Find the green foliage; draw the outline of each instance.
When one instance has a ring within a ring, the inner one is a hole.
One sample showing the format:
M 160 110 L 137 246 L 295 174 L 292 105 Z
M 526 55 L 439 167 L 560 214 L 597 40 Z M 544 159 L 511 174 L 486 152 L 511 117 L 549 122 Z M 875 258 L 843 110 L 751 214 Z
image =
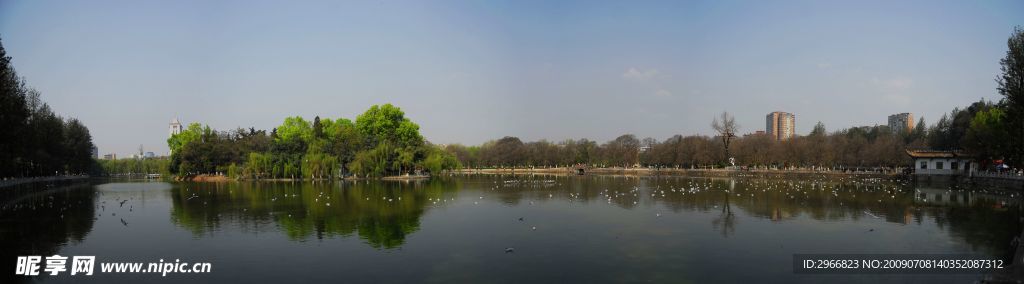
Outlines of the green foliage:
M 241 171 L 240 167 L 235 163 L 231 163 L 228 167 L 227 170 L 227 175 L 229 178 L 236 179 L 240 177 Z
M 337 157 L 340 164 L 344 165 L 354 160 L 356 153 L 363 150 L 365 140 L 352 121 L 347 119 L 338 119 L 330 123 L 325 123 L 324 129 L 329 145 L 327 145 L 327 152 Z
M 232 133 L 221 133 L 194 123 L 188 129 L 168 140 L 175 151 L 171 158 L 170 169 L 179 175 L 188 176 L 199 174 L 226 173 L 233 177 L 256 178 L 301 178 L 320 179 L 337 178 L 346 172 L 366 176 L 383 176 L 411 173 L 424 168 L 424 160 L 430 151 L 418 131 L 418 126 L 404 117 L 404 112 L 391 105 L 372 107 L 356 121 L 362 121 L 363 126 L 348 119 L 333 119 L 316 116 L 311 123 L 298 116 L 288 118 L 268 136 L 265 131 L 257 131 L 250 128 L 248 132 L 240 129 Z M 452 158 L 446 153 L 435 153 L 430 164 L 436 169 L 441 170 L 453 168 Z
M 11 59 L 0 44 L 0 178 L 40 176 L 59 174 L 82 174 L 95 169 L 91 150 L 93 146 L 89 130 L 77 119 L 65 119 L 55 114 L 40 98 L 41 94 L 27 85 L 24 79 L 20 78 L 11 63 Z
M 244 176 L 248 178 L 253 178 L 257 179 L 268 178 L 273 175 L 273 165 L 271 157 L 269 153 L 263 153 L 252 152 L 249 155 L 245 163 L 245 167 L 243 171 Z
M 916 144 L 916 146 L 924 146 L 923 143 L 928 136 L 927 127 L 925 120 L 922 116 L 916 124 L 914 128 L 906 138 L 905 142 L 909 144 Z
M 309 143 L 313 138 L 313 130 L 312 125 L 301 117 L 296 116 L 294 117 L 287 117 L 283 123 L 283 124 L 276 128 L 277 132 L 277 137 L 276 142 L 283 141 L 290 141 L 298 139 L 304 142 Z
M 333 178 L 340 168 L 340 166 L 337 157 L 323 153 L 307 153 L 304 157 L 301 170 L 304 178 L 311 178 L 316 179 Z
M 430 146 L 427 151 L 428 152 L 422 162 L 421 167 L 432 173 L 440 173 L 446 170 L 461 168 L 461 165 L 454 155 L 436 146 Z
M 424 141 L 422 137 L 419 133 L 419 126 L 406 118 L 402 110 L 390 104 L 386 104 L 381 106 L 375 105 L 365 112 L 357 117 L 356 122 L 356 127 L 364 137 L 368 138 L 371 148 L 380 143 L 388 143 L 401 147 L 406 147 L 410 146 L 417 147 L 422 145 Z
M 161 174 L 165 176 L 169 176 L 171 172 L 168 172 L 170 160 L 167 158 L 148 158 L 144 159 L 129 159 L 107 160 L 98 160 L 97 162 L 101 169 L 101 175 L 113 176 L 130 175 Z
M 989 102 L 982 100 L 972 104 L 966 109 L 955 108 L 948 114 L 944 114 L 939 120 L 928 132 L 928 145 L 930 149 L 949 150 L 962 150 L 966 148 L 966 141 L 972 122 L 978 113 L 985 112 L 993 108 L 998 107 Z
M 182 129 L 181 133 L 173 135 L 167 140 L 168 146 L 172 154 L 181 151 L 181 148 L 185 145 L 200 138 L 203 134 L 211 131 L 208 126 L 204 126 L 198 123 L 191 123 L 186 129 Z
M 964 140 L 968 149 L 983 159 L 1002 159 L 1006 154 L 1010 152 L 1010 134 L 1005 126 L 1006 114 L 1003 109 L 994 107 L 987 110 L 978 112 L 971 121 L 970 127 Z
M 998 78 L 998 91 L 1002 96 L 1001 104 L 1005 110 L 1004 124 L 1007 131 L 1009 146 L 1005 154 L 1011 161 L 1011 165 L 1019 166 L 1024 163 L 1024 29 L 1016 27 L 1007 41 L 1007 54 L 1000 62 L 1002 74 Z
M 432 199 L 442 198 L 450 189 L 458 185 L 446 180 L 433 180 L 415 184 L 397 183 L 361 183 L 347 184 L 344 190 L 332 190 L 331 185 L 314 183 L 276 184 L 241 183 L 224 185 L 216 184 L 198 184 L 190 186 L 191 192 L 177 187 L 170 192 L 173 206 L 170 212 L 170 221 L 177 226 L 199 236 L 206 236 L 225 221 L 217 215 L 242 214 L 238 216 L 247 220 L 263 220 L 281 228 L 287 238 L 297 241 L 324 239 L 342 236 L 357 236 L 370 247 L 382 249 L 400 248 L 408 236 L 418 230 L 421 218 Z M 302 208 L 303 213 L 284 218 L 264 218 L 268 211 L 274 208 Z M 208 206 L 190 206 L 189 199 L 197 189 L 205 193 L 199 198 L 206 198 L 210 201 Z M 299 198 L 273 198 L 282 193 Z M 241 212 L 237 206 L 244 206 L 251 209 Z M 379 202 L 363 202 L 368 199 Z M 274 190 L 266 190 L 268 186 Z
M 356 174 L 372 177 L 380 177 L 386 175 L 389 171 L 389 161 L 395 160 L 395 148 L 388 143 L 381 143 L 372 149 L 357 153 L 353 161 L 349 165 L 349 170 Z
M 272 175 L 273 178 L 297 178 L 301 177 L 301 163 L 303 159 L 303 155 L 307 152 L 308 145 L 300 139 L 289 139 L 285 140 L 277 140 L 273 143 L 269 152 L 272 162 L 275 168 Z

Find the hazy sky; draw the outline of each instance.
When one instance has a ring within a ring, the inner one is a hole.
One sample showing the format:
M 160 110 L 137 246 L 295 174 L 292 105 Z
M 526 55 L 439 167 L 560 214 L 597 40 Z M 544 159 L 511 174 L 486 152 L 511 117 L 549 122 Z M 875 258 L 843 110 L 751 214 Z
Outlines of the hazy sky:
M 1013 25 L 1024 25 L 1024 1 L 848 1 L 528 1 L 17 1 L 1 0 L 0 5 L 0 37 L 17 70 L 59 114 L 80 118 L 90 129 L 101 153 L 129 154 L 143 143 L 148 151 L 165 154 L 169 120 L 179 116 L 183 122 L 202 122 L 221 130 L 239 127 L 273 128 L 289 115 L 353 118 L 373 104 L 392 103 L 402 108 L 430 142 L 475 144 L 512 134 L 525 140 L 587 138 L 603 142 L 625 133 L 662 140 L 675 134 L 711 134 L 710 120 L 724 109 L 734 114 L 743 134 L 763 129 L 766 113 L 777 110 L 795 113 L 798 134 L 805 134 L 820 120 L 831 131 L 852 126 L 884 124 L 889 113 L 910 112 L 932 124 L 944 113 L 982 98 L 998 99 L 995 80 Z

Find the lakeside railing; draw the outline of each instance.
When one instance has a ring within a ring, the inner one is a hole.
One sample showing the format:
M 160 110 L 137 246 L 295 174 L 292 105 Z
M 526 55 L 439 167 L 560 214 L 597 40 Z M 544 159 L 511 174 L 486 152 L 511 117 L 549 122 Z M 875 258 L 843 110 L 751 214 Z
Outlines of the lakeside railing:
M 63 175 L 59 176 L 32 177 L 18 178 L 10 178 L 0 179 L 0 188 L 17 185 L 24 184 L 39 182 L 49 182 L 69 180 L 88 178 L 90 177 L 87 175 Z
M 975 177 L 992 178 L 1001 179 L 1020 180 L 1024 180 L 1024 176 L 1019 172 L 1006 171 L 1002 172 L 978 171 L 980 172 L 974 172 L 973 175 Z
M 908 168 L 900 167 L 773 167 L 765 166 L 753 167 L 741 166 L 721 168 L 701 167 L 614 167 L 587 166 L 586 172 L 603 172 L 614 171 L 627 172 L 656 172 L 729 173 L 741 172 L 750 173 L 769 173 L 826 174 L 875 175 L 894 175 L 905 174 Z M 456 170 L 456 172 L 469 173 L 500 172 L 510 172 L 521 171 L 526 172 L 572 170 L 578 168 L 572 165 L 567 167 L 469 167 Z

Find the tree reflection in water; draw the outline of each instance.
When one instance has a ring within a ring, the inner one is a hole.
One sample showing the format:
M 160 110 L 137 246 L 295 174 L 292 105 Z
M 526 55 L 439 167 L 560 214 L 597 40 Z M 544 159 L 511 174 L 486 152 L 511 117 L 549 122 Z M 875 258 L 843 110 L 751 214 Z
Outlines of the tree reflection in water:
M 3 277 L 10 277 L 16 265 L 17 256 L 35 255 L 48 256 L 56 254 L 66 245 L 82 242 L 92 230 L 96 214 L 96 193 L 88 182 L 52 188 L 40 185 L 22 186 L 0 190 L 0 253 L 0 265 L 8 269 Z M 15 278 L 14 282 L 27 281 L 29 278 Z
M 724 204 L 721 209 L 721 213 L 717 218 L 712 221 L 712 225 L 715 229 L 720 231 L 723 237 L 727 237 L 735 231 L 736 218 L 731 209 L 730 197 L 735 189 L 735 179 L 729 179 L 729 190 L 724 191 L 725 198 L 724 199 Z
M 172 189 L 173 210 L 171 216 L 172 222 L 198 235 L 216 234 L 225 223 L 235 224 L 245 231 L 258 232 L 268 230 L 282 230 L 290 239 L 298 241 L 314 238 L 319 239 L 357 235 L 374 248 L 394 248 L 402 245 L 407 235 L 419 229 L 419 220 L 430 202 L 454 196 L 458 183 L 439 180 L 417 182 L 391 182 L 369 181 L 347 182 L 254 182 L 232 183 L 197 183 L 183 184 Z
M 735 235 L 741 219 L 759 218 L 775 222 L 784 222 L 800 218 L 831 222 L 854 222 L 866 218 L 901 224 L 920 223 L 924 220 L 933 220 L 942 228 L 976 248 L 998 254 L 1006 252 L 1006 243 L 1018 233 L 1019 201 L 1008 194 L 984 190 L 968 190 L 938 189 L 941 193 L 952 192 L 964 197 L 946 197 L 942 203 L 916 197 L 922 189 L 901 180 L 826 177 L 786 178 L 769 179 L 748 177 L 716 178 L 602 176 L 552 176 L 500 175 L 496 176 L 465 176 L 418 182 L 367 181 L 315 183 L 289 182 L 193 183 L 177 185 L 172 191 L 172 222 L 200 236 L 218 233 L 226 223 L 238 227 L 244 232 L 262 232 L 283 231 L 292 241 L 357 236 L 374 248 L 390 249 L 401 246 L 407 236 L 419 229 L 421 217 L 431 208 L 452 203 L 457 195 L 463 193 L 471 197 L 484 196 L 506 206 L 529 206 L 535 203 L 554 202 L 588 205 L 610 205 L 626 210 L 667 210 L 677 214 L 714 214 L 710 226 L 725 238 Z M 998 203 L 1001 209 L 992 209 Z

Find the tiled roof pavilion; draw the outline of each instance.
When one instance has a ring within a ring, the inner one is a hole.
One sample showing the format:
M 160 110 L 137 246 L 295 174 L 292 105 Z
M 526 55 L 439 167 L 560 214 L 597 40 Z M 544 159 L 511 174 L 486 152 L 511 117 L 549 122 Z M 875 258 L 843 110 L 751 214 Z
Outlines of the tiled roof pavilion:
M 907 149 L 906 152 L 910 157 L 915 158 L 973 158 L 973 156 L 969 154 L 958 151 L 950 151 L 928 150 L 915 150 Z

